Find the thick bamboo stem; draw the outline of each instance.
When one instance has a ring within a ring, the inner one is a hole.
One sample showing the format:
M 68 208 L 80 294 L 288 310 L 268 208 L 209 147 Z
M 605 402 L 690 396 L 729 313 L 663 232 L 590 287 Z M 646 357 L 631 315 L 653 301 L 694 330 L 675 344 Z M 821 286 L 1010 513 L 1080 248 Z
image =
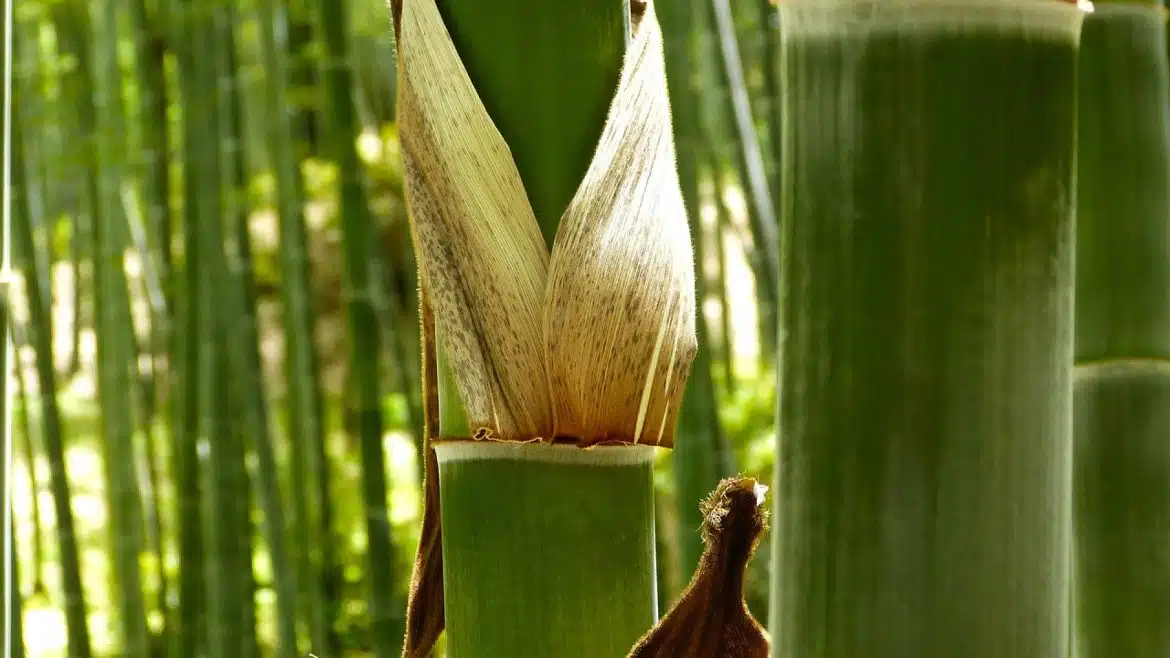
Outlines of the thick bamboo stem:
M 1068 3 L 1006 0 L 794 0 L 781 3 L 782 59 L 785 80 L 781 312 L 771 626 L 774 656 L 795 658 L 1068 658 L 1071 519 L 1071 376 L 1076 69 L 1080 11 Z
M 1079 658 L 1165 658 L 1170 650 L 1170 435 L 1170 79 L 1162 8 L 1152 2 L 1143 4 L 1100 3 L 1084 23 L 1080 66 L 1075 390 L 1076 654 Z
M 602 447 L 584 450 L 566 445 L 457 442 L 435 444 L 439 463 L 446 598 L 447 650 L 449 658 L 516 658 L 538 656 L 562 658 L 622 658 L 657 618 L 653 519 L 652 447 Z

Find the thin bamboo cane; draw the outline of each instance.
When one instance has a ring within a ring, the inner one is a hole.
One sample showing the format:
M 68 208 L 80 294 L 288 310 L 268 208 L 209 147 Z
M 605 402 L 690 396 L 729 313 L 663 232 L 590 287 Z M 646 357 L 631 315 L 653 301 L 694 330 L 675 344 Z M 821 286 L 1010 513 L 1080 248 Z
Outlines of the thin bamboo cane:
M 2 335 L 0 350 L 0 450 L 4 458 L 0 469 L 0 555 L 4 556 L 0 569 L 0 580 L 5 591 L 4 610 L 0 641 L 6 656 L 23 656 L 22 616 L 20 610 L 20 584 L 16 551 L 16 534 L 13 496 L 15 489 L 12 482 L 14 471 L 15 452 L 13 446 L 13 408 L 16 401 L 12 384 L 12 369 L 20 367 L 14 349 L 11 306 L 13 277 L 11 272 L 12 182 L 13 161 L 10 143 L 12 134 L 13 72 L 12 31 L 14 27 L 12 4 L 6 2 L 3 14 L 4 25 L 0 30 L 4 45 L 2 59 L 3 77 L 3 134 L 2 181 L 0 185 L 0 213 L 3 223 L 0 233 L 0 277 L 0 331 Z
M 297 579 L 290 563 L 281 491 L 258 349 L 259 343 L 254 304 L 250 296 L 253 286 L 251 270 L 243 269 L 237 259 L 242 247 L 235 238 L 247 230 L 239 227 L 247 222 L 246 209 L 241 199 L 245 178 L 242 137 L 239 132 L 239 92 L 235 26 L 237 22 L 234 3 L 224 2 L 214 9 L 212 24 L 217 46 L 213 69 L 219 82 L 215 125 L 219 132 L 218 171 L 222 188 L 218 216 L 228 219 L 226 227 L 214 221 L 205 224 L 203 230 L 211 235 L 208 245 L 214 248 L 203 256 L 212 269 L 216 289 L 227 291 L 226 298 L 217 308 L 226 340 L 225 354 L 229 355 L 227 389 L 237 391 L 233 401 L 243 413 L 236 414 L 235 430 L 242 440 L 234 446 L 233 464 L 238 464 L 237 478 L 246 483 L 250 477 L 243 464 L 249 448 L 257 460 L 255 484 L 262 513 L 264 539 L 272 566 L 272 575 L 276 597 L 278 640 L 277 655 L 293 658 L 298 656 L 296 625 Z M 241 553 L 251 571 L 252 542 L 248 542 Z M 245 515 L 241 524 L 245 537 L 251 537 L 251 520 Z
M 319 358 L 315 348 L 315 321 L 309 283 L 308 239 L 304 213 L 304 182 L 300 169 L 300 152 L 312 149 L 313 113 L 288 113 L 290 86 L 306 74 L 298 68 L 290 74 L 289 50 L 302 38 L 296 35 L 286 44 L 283 20 L 305 20 L 291 14 L 290 9 L 272 0 L 263 0 L 258 7 L 260 26 L 260 61 L 265 71 L 262 104 L 268 149 L 276 181 L 277 210 L 280 218 L 280 255 L 282 323 L 286 342 L 285 358 L 289 439 L 289 467 L 292 481 L 314 484 L 292 488 L 295 537 L 308 538 L 319 519 L 313 514 L 311 494 L 322 499 L 315 501 L 320 508 L 328 504 L 325 464 L 320 458 L 325 446 L 324 403 L 319 383 Z M 329 574 L 314 575 L 309 545 L 297 547 L 296 561 L 303 586 L 309 587 L 311 579 L 328 578 Z
M 98 213 L 95 217 L 93 248 L 93 276 L 98 385 L 98 399 L 101 407 L 106 485 L 110 517 L 109 527 L 115 578 L 118 583 L 122 654 L 128 658 L 146 658 L 151 650 L 140 569 L 143 510 L 135 466 L 133 396 L 133 378 L 137 373 L 136 346 L 123 260 L 126 242 L 121 204 L 123 153 L 124 108 L 121 93 L 122 78 L 117 59 L 118 34 L 115 7 L 111 2 L 95 6 L 90 21 L 93 49 L 91 75 L 98 139 Z
M 57 397 L 56 376 L 52 359 L 52 331 L 48 300 L 39 286 L 26 284 L 26 297 L 36 356 L 36 368 L 46 455 L 48 460 L 64 600 L 63 604 L 66 620 L 68 658 L 91 658 L 92 652 L 87 615 L 86 596 L 81 582 L 78 540 L 71 505 L 71 491 L 65 463 L 65 452 L 62 416 Z M 23 205 L 24 195 L 14 195 L 12 237 L 24 259 L 18 264 L 25 273 L 26 282 L 38 282 L 38 268 L 28 207 Z M 18 112 L 13 131 L 13 172 L 11 189 L 19 191 L 24 187 Z
M 767 252 L 759 247 L 765 243 L 759 233 L 761 226 L 750 186 L 749 164 L 736 127 L 735 110 L 717 30 L 714 24 L 713 6 L 706 0 L 697 0 L 690 3 L 695 14 L 696 37 L 700 51 L 703 55 L 698 58 L 701 79 L 700 86 L 705 93 L 701 95 L 703 130 L 720 164 L 718 170 L 729 169 L 735 182 L 744 192 L 748 233 L 742 237 L 743 250 L 755 283 L 756 311 L 758 326 L 759 356 L 761 367 L 766 366 L 775 350 L 774 330 L 776 326 L 776 285 L 768 274 Z M 717 183 L 727 184 L 727 177 Z
M 20 358 L 20 349 L 28 340 L 22 335 L 18 338 L 16 322 L 10 324 L 16 351 L 13 368 L 17 384 L 17 402 L 15 410 L 16 420 L 19 432 L 23 437 L 22 447 L 27 474 L 30 484 L 30 512 L 33 528 L 32 555 L 33 567 L 33 583 L 31 591 L 34 596 L 44 595 L 46 591 L 45 586 L 44 569 L 45 565 L 42 514 L 40 507 L 40 485 L 36 465 L 38 456 L 36 451 L 31 416 L 31 398 L 29 394 L 25 368 Z
M 135 47 L 135 60 L 140 89 L 139 116 L 141 123 L 142 146 L 138 168 L 147 200 L 146 224 L 153 248 L 150 253 L 157 256 L 160 277 L 169 287 L 172 265 L 173 217 L 170 203 L 171 169 L 170 165 L 168 120 L 166 113 L 168 101 L 164 67 L 166 51 L 165 35 L 151 24 L 147 0 L 135 0 L 130 3 L 131 33 Z M 157 2 L 156 21 L 166 23 L 167 0 Z M 173 291 L 166 289 L 164 295 L 168 303 L 173 303 Z
M 716 254 L 718 295 L 720 306 L 720 355 L 723 360 L 723 381 L 726 393 L 733 393 L 736 388 L 736 357 L 728 279 L 727 252 L 725 239 L 730 223 L 730 215 L 725 198 L 726 192 L 726 174 L 714 145 L 708 141 L 706 150 L 708 169 L 712 181 L 713 193 L 712 200 L 716 213 L 716 220 L 712 232 L 715 238 L 714 247 Z M 767 345 L 762 340 L 760 345 Z
M 393 570 L 384 566 L 394 563 L 394 548 L 391 537 L 387 503 L 388 489 L 383 442 L 384 423 L 381 406 L 380 374 L 381 336 L 374 304 L 372 276 L 374 234 L 354 140 L 358 127 L 353 95 L 353 73 L 351 68 L 347 4 L 341 0 L 334 0 L 329 4 L 322 4 L 318 18 L 327 53 L 323 69 L 322 103 L 326 126 L 324 137 L 327 151 L 338 164 L 340 209 L 345 255 L 344 282 L 350 341 L 350 362 L 357 391 L 356 399 L 363 499 L 366 511 L 368 612 L 375 656 L 382 658 L 397 656 L 401 650 L 403 629 Z
M 175 311 L 179 319 L 174 337 L 175 379 L 181 387 L 172 394 L 173 468 L 179 568 L 178 581 L 178 607 L 170 651 L 172 658 L 193 658 L 210 653 L 210 621 L 208 617 L 208 586 L 205 580 L 206 564 L 204 547 L 202 473 L 199 454 L 199 431 L 201 399 L 200 381 L 200 356 L 201 298 L 204 290 L 200 237 L 202 178 L 200 161 L 205 144 L 200 142 L 196 111 L 200 91 L 194 80 L 195 61 L 198 54 L 194 40 L 197 34 L 188 29 L 187 2 L 177 5 L 169 36 L 175 51 L 179 72 L 182 119 L 181 135 L 183 171 L 181 260 L 175 260 L 182 276 L 175 275 L 178 304 Z

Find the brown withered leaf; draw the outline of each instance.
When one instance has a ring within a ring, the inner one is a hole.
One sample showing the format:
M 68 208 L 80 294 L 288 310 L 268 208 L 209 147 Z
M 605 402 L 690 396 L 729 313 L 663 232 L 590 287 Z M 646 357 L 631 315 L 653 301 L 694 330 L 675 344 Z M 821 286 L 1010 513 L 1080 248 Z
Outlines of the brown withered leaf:
M 541 317 L 549 255 L 510 151 L 484 107 L 458 55 L 433 0 L 411 0 L 401 4 L 398 38 L 399 74 L 398 121 L 412 231 L 422 280 L 427 282 L 446 355 L 450 361 L 470 424 L 486 427 L 502 438 L 549 436 L 553 427 L 544 359 Z
M 671 447 L 678 407 L 696 349 L 694 268 L 690 236 L 676 169 L 661 33 L 652 2 L 646 2 L 624 60 L 621 78 L 593 160 L 560 223 L 549 264 L 544 326 L 556 435 L 576 438 L 581 445 L 614 440 Z
M 762 505 L 765 488 L 752 478 L 729 478 L 722 481 L 701 505 L 704 521 L 702 529 L 706 548 L 691 582 L 671 610 L 634 647 L 627 658 L 768 658 L 770 643 L 767 633 L 752 616 L 743 598 L 743 586 L 747 565 L 767 527 L 767 511 Z

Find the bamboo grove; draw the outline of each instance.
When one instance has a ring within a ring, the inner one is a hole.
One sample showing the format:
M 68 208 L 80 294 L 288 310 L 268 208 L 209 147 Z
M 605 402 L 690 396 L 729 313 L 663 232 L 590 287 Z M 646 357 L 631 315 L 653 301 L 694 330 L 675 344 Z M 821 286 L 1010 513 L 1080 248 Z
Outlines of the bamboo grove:
M 13 524 L 9 606 L 14 658 L 482 657 L 695 658 L 1164 658 L 1170 643 L 1170 392 L 1164 363 L 1170 349 L 1170 42 L 1166 9 L 1150 0 L 720 0 L 496 0 L 22 0 L 13 4 L 9 189 L 12 282 L 0 311 L 7 338 L 8 506 Z M 615 307 L 635 315 L 651 308 L 639 322 L 612 322 Z M 651 360 L 615 356 L 632 344 Z

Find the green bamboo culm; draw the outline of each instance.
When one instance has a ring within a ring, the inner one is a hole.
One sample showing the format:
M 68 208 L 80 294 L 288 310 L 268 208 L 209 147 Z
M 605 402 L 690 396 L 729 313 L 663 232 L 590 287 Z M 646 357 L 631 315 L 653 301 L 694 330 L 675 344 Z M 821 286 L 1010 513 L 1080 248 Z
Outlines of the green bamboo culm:
M 260 357 L 252 274 L 249 249 L 239 238 L 247 239 L 247 211 L 242 199 L 246 177 L 241 128 L 242 97 L 238 75 L 238 38 L 236 32 L 239 17 L 234 4 L 226 1 L 213 9 L 210 27 L 216 46 L 209 69 L 219 80 L 214 130 L 218 133 L 218 163 L 209 173 L 218 173 L 221 185 L 217 220 L 205 223 L 201 231 L 210 238 L 204 256 L 212 289 L 224 291 L 215 309 L 224 336 L 222 353 L 227 355 L 225 390 L 232 391 L 234 432 L 240 436 L 229 446 L 236 481 L 245 483 L 241 488 L 248 488 L 249 473 L 245 464 L 247 452 L 256 458 L 255 485 L 262 514 L 262 526 L 272 571 L 271 577 L 276 601 L 277 655 L 289 658 L 298 657 L 296 630 L 296 576 L 289 557 L 283 494 L 279 481 L 276 454 L 266 400 Z M 237 518 L 241 528 L 243 572 L 251 572 L 252 541 L 251 507 L 237 504 Z M 244 609 L 254 616 L 254 605 Z
M 562 658 L 620 658 L 657 619 L 653 525 L 635 519 L 653 519 L 652 449 L 618 447 L 583 451 L 575 447 L 456 443 L 438 445 L 444 550 L 444 578 L 446 591 L 447 653 L 453 658 L 551 656 Z M 508 596 L 493 596 L 489 592 L 508 592 Z
M 120 202 L 123 157 L 124 105 L 120 94 L 121 74 L 117 60 L 118 33 L 113 4 L 103 3 L 91 7 L 92 78 L 97 121 L 98 209 L 93 227 L 92 257 L 97 353 L 98 401 L 101 408 L 103 456 L 110 514 L 109 536 L 118 595 L 122 654 L 128 658 L 147 657 L 151 648 L 140 569 L 142 547 L 142 499 L 135 470 L 133 395 L 136 369 L 130 369 L 136 351 L 126 276 L 123 263 L 126 244 L 123 208 Z
M 207 277 L 202 264 L 201 230 L 205 206 L 218 200 L 214 198 L 202 199 L 210 184 L 217 184 L 214 178 L 205 182 L 205 163 L 216 156 L 214 140 L 200 139 L 200 116 L 213 117 L 216 113 L 207 105 L 212 93 L 202 88 L 197 62 L 202 53 L 200 38 L 207 31 L 190 29 L 193 9 L 188 0 L 172 5 L 174 12 L 168 35 L 177 61 L 181 118 L 182 171 L 181 258 L 176 258 L 172 281 L 176 290 L 175 331 L 171 336 L 176 385 L 171 396 L 171 470 L 174 480 L 173 516 L 176 520 L 175 542 L 179 565 L 176 581 L 178 598 L 170 639 L 169 654 L 172 658 L 192 658 L 211 654 L 210 588 L 205 578 L 208 563 L 203 525 L 203 468 L 199 449 L 201 413 L 201 330 L 204 324 L 201 298 Z
M 41 486 L 37 471 L 37 454 L 33 424 L 31 420 L 31 397 L 29 393 L 25 367 L 15 355 L 13 369 L 17 385 L 16 402 L 13 407 L 19 434 L 22 435 L 22 448 L 27 477 L 30 484 L 30 508 L 29 512 L 32 522 L 32 542 L 31 557 L 33 565 L 32 584 L 31 590 L 34 595 L 43 595 L 46 591 L 44 574 L 45 570 L 43 516 L 39 503 Z M 9 330 L 13 333 L 13 343 L 17 350 L 27 342 L 26 331 L 20 331 L 21 338 L 17 338 L 17 325 L 12 323 Z
M 1170 457 L 1170 266 L 1170 73 L 1162 8 L 1153 2 L 1139 3 L 1099 3 L 1084 21 L 1080 65 L 1076 310 L 1076 361 L 1074 390 L 1076 563 L 1075 640 L 1078 658 L 1164 658 L 1170 647 Z
M 12 134 L 13 175 L 10 188 L 13 192 L 12 237 L 16 253 L 21 257 L 15 264 L 21 268 L 26 285 L 26 303 L 29 316 L 30 334 L 35 354 L 35 367 L 45 454 L 49 467 L 49 484 L 52 495 L 61 578 L 63 606 L 66 622 L 68 658 L 89 658 L 93 655 L 88 625 L 86 595 L 81 579 L 79 543 L 71 505 L 72 495 L 65 460 L 65 429 L 57 392 L 56 374 L 52 357 L 53 342 L 49 292 L 40 286 L 40 269 L 47 265 L 40 263 L 35 245 L 31 215 L 24 176 L 20 113 L 18 104 Z
M 300 168 L 300 158 L 312 150 L 316 113 L 299 107 L 297 112 L 285 111 L 291 102 L 289 86 L 313 76 L 314 68 L 290 70 L 288 48 L 300 55 L 301 31 L 307 26 L 301 2 L 289 6 L 270 0 L 261 0 L 256 7 L 259 15 L 259 59 L 265 70 L 261 109 L 266 117 L 265 136 L 275 180 L 276 203 L 279 216 L 282 325 L 286 341 L 287 410 L 289 477 L 306 485 L 291 488 L 294 535 L 294 557 L 310 627 L 319 635 L 321 630 L 331 628 L 333 605 L 321 611 L 314 609 L 320 583 L 333 576 L 324 570 L 331 565 L 314 563 L 311 551 L 313 531 L 329 536 L 330 528 L 321 528 L 321 520 L 329 518 L 320 512 L 333 503 L 326 499 L 314 500 L 313 493 L 324 495 L 329 466 L 320 458 L 325 437 L 324 400 L 320 385 L 318 354 L 314 348 L 315 321 L 309 283 L 308 233 L 304 218 L 305 184 Z
M 251 503 L 240 477 L 238 422 L 245 404 L 226 392 L 232 379 L 227 372 L 228 360 L 220 347 L 228 339 L 220 307 L 223 269 L 221 215 L 224 204 L 220 158 L 217 75 L 217 55 L 224 46 L 214 25 L 213 3 L 208 0 L 186 0 L 181 16 L 189 36 L 180 66 L 185 113 L 184 140 L 193 148 L 188 164 L 199 184 L 197 195 L 184 200 L 195 207 L 196 226 L 187 228 L 196 244 L 184 244 L 187 267 L 196 268 L 198 295 L 192 299 L 197 326 L 188 339 L 195 341 L 195 368 L 185 375 L 193 376 L 196 384 L 198 465 L 204 563 L 202 575 L 206 593 L 207 653 L 213 658 L 250 657 L 248 616 L 251 603 L 250 575 L 243 572 L 252 565 L 245 562 L 241 529 L 241 510 L 250 510 Z
M 773 512 L 772 655 L 787 658 L 1067 658 L 1070 591 L 1072 413 L 1071 397 L 1076 68 L 1081 11 L 1070 3 L 1042 0 L 793 0 L 780 3 L 784 102 L 778 432 Z

